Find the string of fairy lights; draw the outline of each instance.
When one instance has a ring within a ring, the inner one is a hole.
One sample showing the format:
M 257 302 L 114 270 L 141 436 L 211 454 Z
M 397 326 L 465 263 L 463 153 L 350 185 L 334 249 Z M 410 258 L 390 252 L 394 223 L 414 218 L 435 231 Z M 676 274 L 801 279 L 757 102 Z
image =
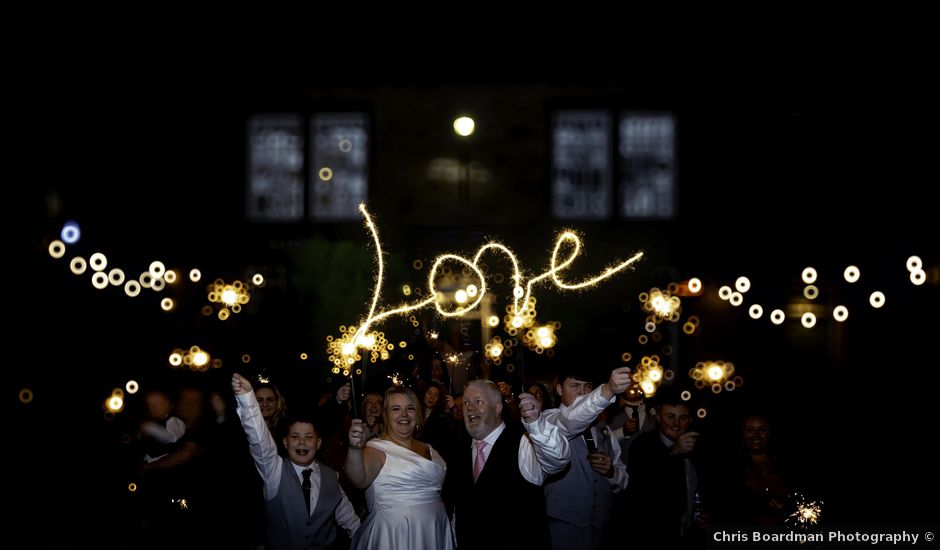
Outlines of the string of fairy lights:
M 492 314 L 481 321 L 494 330 L 501 325 L 509 338 L 494 334 L 484 346 L 484 359 L 498 366 L 519 344 L 537 353 L 552 353 L 561 324 L 557 321 L 538 324 L 534 285 L 550 280 L 560 290 L 576 290 L 591 287 L 634 265 L 643 255 L 642 251 L 579 282 L 568 282 L 563 275 L 582 252 L 581 237 L 567 229 L 557 236 L 547 270 L 526 280 L 515 252 L 499 242 L 489 242 L 479 247 L 472 259 L 451 253 L 439 254 L 427 275 L 426 298 L 387 309 L 379 309 L 386 271 L 379 231 L 364 204 L 358 206 L 376 249 L 377 277 L 368 311 L 358 325 L 340 326 L 340 337 L 327 336 L 327 351 L 333 373 L 350 374 L 349 369 L 367 353 L 370 363 L 388 359 L 397 346 L 373 328 L 392 316 L 407 314 L 412 326 L 419 326 L 414 311 L 433 306 L 437 314 L 445 318 L 463 317 L 480 306 L 488 290 L 488 279 L 498 285 L 506 279 L 499 273 L 489 277 L 480 263 L 485 255 L 497 255 L 507 259 L 511 269 L 512 297 L 502 318 Z M 68 267 L 75 276 L 90 272 L 94 288 L 122 287 L 129 298 L 137 297 L 145 289 L 158 293 L 185 280 L 179 270 L 167 268 L 162 261 L 155 260 L 135 278 L 128 277 L 120 267 L 111 266 L 105 253 L 93 252 L 87 261 L 80 255 L 71 256 Z M 661 324 L 682 322 L 682 301 L 681 297 L 701 297 L 705 285 L 696 277 L 680 283 L 670 283 L 665 289 L 653 288 L 637 296 L 646 315 L 638 343 L 643 346 L 661 341 Z M 206 286 L 207 303 L 200 309 L 204 316 L 214 315 L 223 321 L 240 312 L 250 299 L 252 289 L 265 285 L 263 276 L 256 272 L 249 282 L 216 280 Z M 712 392 L 732 391 L 745 382 L 731 362 L 718 359 L 698 362 L 688 373 L 698 389 L 710 388 Z M 650 397 L 662 383 L 673 381 L 675 373 L 660 364 L 660 354 L 652 353 L 640 356 L 633 366 L 633 381 Z M 196 345 L 172 350 L 167 361 L 172 368 L 185 367 L 198 371 L 221 367 L 221 361 Z M 79 224 L 69 221 L 63 227 L 58 238 L 48 244 L 49 256 L 60 260 L 82 238 Z M 805 329 L 816 327 L 817 312 L 799 310 L 806 305 L 794 304 L 787 311 L 772 308 L 768 316 L 772 324 L 781 326 L 787 317 L 798 317 Z M 731 285 L 719 286 L 717 297 L 735 307 L 742 307 L 752 282 L 743 275 Z M 801 273 L 805 304 L 819 298 L 818 271 L 808 266 Z M 920 287 L 927 279 L 921 258 L 912 255 L 905 264 L 912 284 Z M 862 273 L 856 265 L 848 265 L 841 276 L 849 285 L 859 282 Z M 687 317 L 681 326 L 685 335 L 694 335 L 702 322 L 695 315 Z M 836 304 L 829 313 L 836 322 L 845 322 L 850 314 L 846 305 Z M 868 300 L 872 308 L 881 308 L 887 299 L 881 290 L 873 290 Z M 764 306 L 752 302 L 747 313 L 754 320 L 763 318 Z M 440 281 L 449 277 L 451 282 L 465 281 L 451 292 L 440 290 Z M 178 304 L 171 296 L 160 300 L 162 311 L 173 312 Z M 196 284 L 203 278 L 199 268 L 189 269 L 187 280 Z M 107 410 L 119 410 L 120 394 L 116 391 L 109 400 Z M 403 285 L 403 295 L 421 294 L 423 289 Z M 21 390 L 20 400 L 26 404 L 33 399 L 31 390 Z M 450 266 L 462 264 L 464 279 L 458 279 Z M 662 355 L 671 355 L 670 344 L 662 347 Z M 633 356 L 627 351 L 621 357 L 628 364 Z M 423 267 L 423 261 L 414 261 L 415 270 Z M 407 342 L 400 341 L 397 348 L 407 348 Z
M 97 251 L 90 254 L 87 261 L 83 255 L 75 254 L 68 259 L 69 270 L 76 276 L 90 274 L 91 284 L 96 290 L 105 290 L 110 287 L 121 288 L 128 298 L 138 298 L 146 289 L 158 294 L 169 288 L 178 287 L 187 283 L 199 284 L 204 276 L 199 268 L 191 268 L 183 275 L 185 270 L 169 268 L 160 260 L 152 260 L 147 268 L 135 276 L 127 270 L 113 264 L 105 253 Z M 265 286 L 264 276 L 260 273 L 253 273 L 248 281 L 235 280 L 228 282 L 218 277 L 205 286 L 207 303 L 201 307 L 200 312 L 205 317 L 214 316 L 221 321 L 229 319 L 231 315 L 240 313 L 249 302 L 253 290 Z M 198 372 L 223 366 L 221 358 L 212 358 L 208 351 L 194 345 L 187 348 L 176 348 L 169 355 L 167 361 L 171 368 L 186 368 Z M 69 252 L 69 248 L 77 245 L 81 239 L 82 232 L 78 222 L 68 221 L 63 225 L 58 238 L 50 241 L 47 248 L 49 256 L 56 260 L 64 258 Z M 124 403 L 124 390 L 116 387 L 103 404 L 107 416 L 123 411 Z M 174 312 L 179 306 L 179 298 L 165 296 L 159 300 L 159 308 L 166 313 Z M 29 403 L 33 398 L 32 391 L 27 388 L 20 392 L 20 402 Z M 127 393 L 134 394 L 137 390 L 137 381 L 127 381 Z M 242 358 L 245 363 L 251 358 L 246 353 Z
M 367 353 L 370 363 L 389 359 L 396 346 L 387 339 L 384 332 L 371 329 L 392 316 L 412 313 L 408 318 L 413 326 L 419 325 L 413 312 L 431 306 L 443 318 L 463 317 L 480 306 L 487 292 L 488 279 L 499 285 L 506 279 L 499 273 L 489 277 L 481 265 L 483 256 L 495 254 L 506 258 L 511 268 L 512 297 L 503 317 L 489 315 L 483 322 L 493 330 L 502 324 L 508 338 L 495 335 L 483 346 L 485 359 L 498 366 L 519 344 L 537 353 L 552 353 L 561 324 L 557 322 L 537 323 L 536 297 L 532 294 L 536 284 L 549 280 L 561 290 L 576 290 L 591 287 L 634 265 L 643 255 L 642 251 L 612 265 L 596 275 L 574 283 L 566 281 L 564 274 L 581 253 L 581 238 L 574 232 L 566 229 L 557 236 L 547 270 L 526 280 L 516 254 L 502 243 L 492 242 L 482 245 L 471 259 L 452 253 L 442 254 L 435 259 L 427 275 L 426 298 L 387 309 L 380 309 L 385 272 L 382 247 L 377 228 L 364 204 L 359 208 L 376 250 L 377 276 L 368 312 L 358 325 L 340 326 L 340 337 L 327 336 L 327 352 L 333 373 L 349 374 L 349 369 Z M 103 252 L 93 252 L 87 261 L 80 254 L 70 257 L 69 268 L 74 275 L 82 275 L 90 271 L 92 285 L 100 291 L 111 286 L 122 287 L 129 298 L 137 297 L 145 289 L 158 293 L 185 280 L 178 270 L 167 268 L 162 261 L 155 260 L 136 277 L 130 278 L 121 267 L 112 266 L 108 271 L 109 259 Z M 680 283 L 672 283 L 665 289 L 653 288 L 637 296 L 646 315 L 642 333 L 636 338 L 640 345 L 661 341 L 660 326 L 664 323 L 679 323 L 682 313 L 680 294 L 689 298 L 703 295 L 703 281 L 694 277 Z M 216 280 L 206 286 L 207 303 L 200 309 L 204 316 L 214 315 L 223 321 L 240 312 L 251 298 L 251 289 L 265 285 L 263 276 L 256 272 L 249 282 Z M 743 378 L 735 373 L 733 363 L 720 360 L 698 362 L 688 373 L 698 389 L 709 387 L 713 392 L 732 391 L 743 384 Z M 817 269 L 807 266 L 802 273 L 804 304 L 791 304 L 788 313 L 779 308 L 771 310 L 768 317 L 773 325 L 780 325 L 789 317 L 797 317 L 806 329 L 816 326 L 817 312 L 800 310 L 820 296 Z M 674 379 L 674 373 L 661 365 L 659 354 L 641 355 L 633 368 L 635 381 L 647 396 L 653 395 L 659 385 Z M 197 371 L 221 367 L 221 359 L 210 357 L 207 351 L 192 346 L 173 350 L 167 360 L 171 367 L 187 367 Z M 62 259 L 70 247 L 80 241 L 81 229 L 77 223 L 70 221 L 63 226 L 59 237 L 48 244 L 48 252 L 53 259 Z M 734 307 L 743 306 L 752 282 L 742 275 L 731 285 L 719 286 L 717 293 L 719 298 Z M 912 256 L 905 262 L 911 283 L 920 286 L 928 279 L 919 256 Z M 473 281 L 447 293 L 439 288 L 441 279 L 459 280 L 450 265 L 463 265 L 462 274 Z M 841 276 L 849 284 L 856 284 L 862 276 L 858 266 L 848 265 Z M 682 324 L 683 333 L 694 336 L 701 322 L 697 316 L 688 316 Z M 829 313 L 836 322 L 845 322 L 850 314 L 846 305 L 836 304 Z M 881 290 L 873 290 L 868 301 L 873 308 L 881 308 L 887 299 Z M 764 316 L 764 306 L 753 302 L 748 308 L 748 315 L 756 321 Z M 160 300 L 160 308 L 166 312 L 174 311 L 178 304 L 171 296 Z M 188 271 L 188 281 L 199 283 L 203 275 L 198 268 Z M 401 290 L 405 296 L 422 293 L 422 289 L 404 285 Z M 32 392 L 24 388 L 19 398 L 24 404 L 32 400 Z M 671 355 L 671 346 L 665 345 L 660 352 Z M 424 263 L 416 259 L 413 266 L 419 270 Z M 628 351 L 622 358 L 628 364 L 631 355 Z M 402 340 L 397 347 L 404 348 L 408 345 Z
M 637 296 L 645 313 L 644 332 L 638 336 L 638 343 L 645 346 L 652 340 L 657 343 L 661 338 L 659 331 L 662 322 L 680 322 L 682 313 L 682 299 L 678 296 L 701 297 L 705 291 L 701 279 L 694 277 L 680 283 L 670 283 L 666 290 L 654 288 Z M 800 277 L 803 284 L 802 297 L 793 302 L 785 309 L 772 309 L 768 317 L 773 325 L 780 326 L 789 318 L 797 318 L 805 329 L 813 329 L 817 324 L 818 318 L 825 310 L 813 302 L 821 296 L 819 285 L 823 284 L 816 268 L 809 266 L 802 270 Z M 744 384 L 743 376 L 736 374 L 733 362 L 716 359 L 698 362 L 687 372 L 697 389 L 709 388 L 715 395 L 724 391 L 733 391 Z M 660 368 L 658 354 L 643 355 L 634 367 L 633 379 L 647 397 L 652 396 L 661 383 L 671 381 L 675 373 Z M 751 290 L 751 280 L 745 276 L 739 276 L 732 285 L 721 285 L 717 291 L 718 298 L 736 308 L 745 305 L 747 293 Z M 928 280 L 920 256 L 910 256 L 905 265 L 911 285 L 920 286 Z M 842 272 L 842 279 L 851 286 L 861 281 L 861 269 L 855 265 L 847 265 Z M 848 319 L 850 309 L 844 304 L 836 303 L 828 313 L 835 322 L 842 323 Z M 887 301 L 883 291 L 875 289 L 868 296 L 868 303 L 874 309 L 881 309 Z M 688 316 L 682 326 L 683 333 L 691 336 L 697 332 L 701 322 L 697 316 Z M 760 303 L 752 303 L 747 309 L 750 318 L 756 320 L 763 318 L 764 308 Z M 621 357 L 624 363 L 630 363 L 633 354 L 627 352 Z M 666 345 L 661 350 L 664 355 L 671 355 L 671 346 Z M 703 408 L 698 411 L 699 417 L 704 417 L 707 411 Z

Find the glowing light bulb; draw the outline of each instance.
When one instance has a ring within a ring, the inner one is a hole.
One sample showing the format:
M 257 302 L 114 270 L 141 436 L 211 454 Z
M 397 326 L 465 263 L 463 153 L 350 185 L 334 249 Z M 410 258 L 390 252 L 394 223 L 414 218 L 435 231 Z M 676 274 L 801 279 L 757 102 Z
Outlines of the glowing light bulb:
M 66 249 L 65 245 L 62 241 L 58 240 L 53 240 L 49 245 L 48 252 L 52 258 L 57 259 L 61 258 L 64 256 Z
M 70 220 L 65 223 L 60 233 L 61 240 L 68 244 L 75 244 L 80 239 L 81 233 L 79 225 L 75 222 Z
M 127 296 L 131 297 L 135 297 L 139 295 L 141 288 L 140 284 L 135 280 L 128 280 L 124 285 L 124 289 Z
M 121 286 L 125 279 L 125 274 L 120 268 L 114 268 L 109 271 L 108 275 L 108 279 L 111 284 L 115 286 Z
M 102 253 L 95 253 L 90 256 L 89 263 L 90 267 L 95 271 L 101 271 L 105 269 L 108 262 L 106 256 Z
M 816 323 L 816 319 L 815 315 L 811 312 L 807 312 L 802 315 L 801 321 L 802 325 L 806 328 L 810 328 L 814 327 Z
M 833 316 L 835 320 L 839 322 L 843 322 L 847 319 L 849 314 L 848 309 L 844 306 L 841 305 L 834 308 L 833 312 Z
M 70 269 L 74 275 L 81 275 L 86 271 L 87 267 L 86 261 L 81 256 L 75 256 L 70 262 Z
M 475 121 L 469 117 L 463 116 L 454 120 L 453 125 L 454 130 L 459 136 L 466 137 L 473 133 L 475 129 Z

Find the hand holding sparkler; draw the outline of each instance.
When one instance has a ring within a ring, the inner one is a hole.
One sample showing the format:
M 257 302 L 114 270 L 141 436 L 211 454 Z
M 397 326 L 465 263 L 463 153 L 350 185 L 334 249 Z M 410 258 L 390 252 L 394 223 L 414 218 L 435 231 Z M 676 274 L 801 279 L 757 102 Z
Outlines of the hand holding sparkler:
M 359 419 L 354 419 L 351 424 L 348 437 L 349 439 L 349 447 L 352 449 L 362 449 L 367 441 L 371 438 L 373 434 L 367 427 L 363 421 Z
M 608 400 L 619 394 L 624 392 L 632 383 L 631 376 L 631 371 L 629 367 L 620 367 L 612 371 L 609 380 L 602 387 L 602 395 Z
M 542 404 L 532 393 L 523 393 L 519 395 L 519 410 L 523 421 L 527 423 L 533 422 L 539 418 L 541 412 Z
M 343 404 L 350 399 L 351 391 L 351 383 L 346 383 L 336 391 L 336 399 L 339 404 Z
M 588 460 L 592 469 L 595 471 L 608 478 L 613 478 L 614 474 L 614 469 L 611 457 L 602 451 L 596 450 L 588 454 Z
M 701 435 L 697 432 L 686 432 L 681 435 L 672 446 L 671 454 L 676 455 L 685 454 L 691 452 L 693 449 L 697 439 Z
M 235 395 L 241 395 L 249 393 L 253 391 L 251 384 L 246 378 L 237 373 L 233 373 L 233 375 L 231 383 L 233 391 Z

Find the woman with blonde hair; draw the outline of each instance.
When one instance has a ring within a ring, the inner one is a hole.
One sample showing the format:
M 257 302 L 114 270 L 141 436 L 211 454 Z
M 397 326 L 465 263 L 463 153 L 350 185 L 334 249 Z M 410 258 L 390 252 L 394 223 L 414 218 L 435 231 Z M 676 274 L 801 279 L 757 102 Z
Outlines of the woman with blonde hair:
M 432 447 L 415 439 L 423 426 L 423 416 L 417 396 L 410 389 L 394 386 L 386 391 L 384 401 L 384 431 L 379 437 L 368 439 L 370 433 L 359 419 L 354 420 L 349 432 L 349 448 L 346 460 L 346 473 L 356 487 L 366 489 L 369 513 L 352 542 L 352 548 L 359 550 L 387 548 L 434 549 L 452 549 L 454 545 L 453 533 L 440 494 L 446 471 L 446 463 Z
M 261 383 L 255 390 L 255 395 L 259 404 L 262 416 L 278 447 L 278 453 L 282 456 L 286 456 L 286 450 L 283 445 L 282 441 L 284 436 L 286 436 L 287 426 L 285 425 L 287 417 L 287 408 L 286 401 L 276 385 L 269 383 Z

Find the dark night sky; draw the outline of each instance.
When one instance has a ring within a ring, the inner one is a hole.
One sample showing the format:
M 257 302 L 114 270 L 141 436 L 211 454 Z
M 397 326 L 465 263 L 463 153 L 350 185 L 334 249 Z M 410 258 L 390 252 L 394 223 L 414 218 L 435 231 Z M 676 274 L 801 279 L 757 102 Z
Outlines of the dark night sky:
M 116 50 L 136 32 L 130 24 L 113 41 L 59 42 L 50 54 L 22 55 L 7 86 L 13 170 L 7 184 L 26 223 L 7 232 L 27 277 L 7 275 L 14 298 L 8 372 L 12 392 L 29 386 L 37 397 L 28 407 L 15 402 L 15 463 L 28 472 L 72 461 L 89 474 L 65 482 L 74 504 L 102 513 L 78 514 L 77 533 L 119 528 L 125 478 L 116 426 L 101 419 L 103 397 L 130 377 L 162 381 L 166 350 L 186 338 L 212 342 L 233 358 L 249 349 L 283 377 L 305 382 L 323 377 L 292 359 L 301 348 L 319 358 L 323 329 L 352 321 L 317 309 L 297 291 L 298 251 L 313 239 L 367 246 L 369 238 L 359 224 L 278 226 L 249 224 L 244 217 L 244 119 L 252 113 L 362 107 L 372 115 L 373 142 L 369 205 L 380 221 L 385 247 L 399 264 L 449 251 L 471 252 L 486 236 L 500 238 L 519 250 L 533 270 L 541 266 L 555 230 L 565 225 L 549 216 L 547 119 L 554 108 L 667 109 L 679 120 L 679 214 L 673 222 L 572 224 L 586 237 L 586 271 L 641 248 L 650 256 L 638 271 L 574 298 L 544 288 L 546 313 L 620 340 L 588 357 L 612 363 L 641 330 L 634 295 L 655 285 L 696 275 L 717 286 L 749 274 L 757 298 L 781 305 L 800 292 L 799 273 L 808 264 L 835 278 L 849 262 L 863 268 L 862 289 L 831 282 L 823 291 L 849 305 L 853 315 L 840 329 L 823 320 L 811 334 L 798 326 L 774 327 L 707 297 L 688 302 L 687 311 L 704 319 L 701 336 L 680 343 L 680 371 L 701 358 L 732 359 L 749 383 L 738 395 L 712 399 L 713 433 L 724 438 L 735 414 L 758 402 L 775 413 L 792 456 L 802 459 L 811 491 L 826 500 L 833 523 L 919 523 L 933 520 L 936 461 L 925 456 L 937 392 L 936 310 L 940 280 L 935 207 L 936 92 L 918 14 L 896 14 L 872 29 L 873 19 L 846 14 L 785 14 L 783 22 L 804 21 L 799 33 L 780 26 L 766 37 L 767 50 L 750 48 L 766 14 L 738 39 L 694 25 L 694 16 L 656 18 L 670 34 L 646 42 L 630 30 L 642 14 L 622 12 L 595 44 L 584 40 L 585 31 L 561 27 L 577 45 L 544 40 L 542 22 L 563 20 L 564 13 L 542 13 L 529 24 L 477 14 L 463 21 L 477 32 L 489 21 L 508 47 L 475 51 L 438 28 L 423 37 L 404 26 L 389 48 L 362 48 L 362 42 L 382 43 L 396 33 L 374 20 L 344 34 L 293 33 L 278 53 L 210 38 L 190 55 L 152 20 L 125 62 Z M 153 256 L 229 276 L 250 265 L 286 274 L 251 314 L 224 328 L 199 318 L 196 305 L 171 317 L 159 315 L 154 303 L 100 293 L 45 255 L 45 246 L 67 218 L 82 223 L 85 242 L 141 263 Z M 428 192 L 422 171 L 429 158 L 454 152 L 449 120 L 463 108 L 477 113 L 482 144 L 472 153 L 491 165 L 499 187 L 478 200 L 512 197 L 456 225 L 447 189 Z M 910 253 L 923 257 L 929 284 L 914 288 L 903 265 Z M 16 483 L 29 520 L 48 486 Z M 262 41 L 241 18 L 239 25 L 218 25 L 223 34 Z M 74 36 L 66 13 L 46 26 L 51 36 Z M 887 307 L 876 311 L 864 304 L 868 292 L 877 288 L 888 294 Z M 415 57 L 441 43 L 454 62 Z M 815 51 L 816 41 L 838 30 L 852 37 Z M 181 23 L 188 38 L 207 26 L 203 16 Z M 877 40 L 888 31 L 909 31 L 888 49 Z M 355 289 L 349 301 L 365 303 L 368 289 Z M 578 14 L 569 25 L 596 21 L 591 14 Z M 699 28 L 684 41 L 674 39 L 688 26 Z

